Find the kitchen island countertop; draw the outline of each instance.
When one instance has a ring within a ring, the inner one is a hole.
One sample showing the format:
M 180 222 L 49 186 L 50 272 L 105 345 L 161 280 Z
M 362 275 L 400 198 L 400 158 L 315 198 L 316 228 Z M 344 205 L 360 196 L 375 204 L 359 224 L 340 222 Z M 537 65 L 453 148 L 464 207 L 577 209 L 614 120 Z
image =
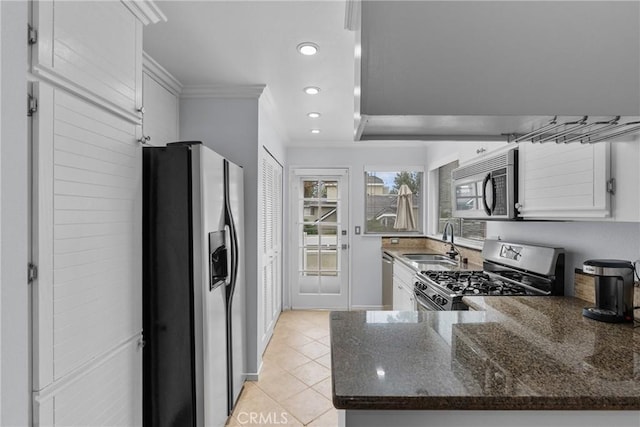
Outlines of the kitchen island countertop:
M 331 344 L 333 399 L 335 407 L 340 409 L 431 410 L 640 410 L 640 329 L 630 324 L 608 324 L 584 318 L 580 310 L 589 303 L 570 297 L 465 297 L 463 301 L 473 309 L 469 311 L 412 312 L 380 311 L 331 312 Z

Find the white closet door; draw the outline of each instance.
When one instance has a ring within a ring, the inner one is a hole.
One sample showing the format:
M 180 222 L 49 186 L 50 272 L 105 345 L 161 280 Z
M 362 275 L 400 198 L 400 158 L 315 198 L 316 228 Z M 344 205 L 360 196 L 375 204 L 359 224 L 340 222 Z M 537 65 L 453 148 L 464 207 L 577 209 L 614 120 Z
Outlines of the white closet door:
M 263 351 L 271 336 L 279 314 L 282 308 L 282 170 L 282 166 L 265 150 L 262 155 L 261 170 L 262 189 L 261 202 L 261 225 L 262 255 L 261 270 L 262 274 L 261 281 L 261 298 L 259 316 L 260 335 L 261 339 L 260 352 Z
M 33 258 L 39 269 L 38 278 L 33 284 L 33 379 L 35 424 L 65 425 L 71 423 L 78 425 L 140 425 L 142 351 L 136 346 L 141 335 L 141 149 L 136 139 L 136 125 L 53 86 L 38 83 L 36 93 L 40 108 L 34 117 L 33 154 Z

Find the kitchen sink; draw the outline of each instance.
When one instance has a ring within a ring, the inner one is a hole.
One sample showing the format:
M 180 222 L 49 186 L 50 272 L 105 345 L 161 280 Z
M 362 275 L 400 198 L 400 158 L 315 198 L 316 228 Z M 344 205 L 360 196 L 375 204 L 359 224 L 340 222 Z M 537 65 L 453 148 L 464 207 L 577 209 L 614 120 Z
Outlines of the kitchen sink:
M 410 254 L 404 254 L 403 256 L 409 260 L 421 263 L 440 263 L 442 262 L 455 264 L 455 261 L 445 255 L 438 254 L 424 253 L 414 253 Z

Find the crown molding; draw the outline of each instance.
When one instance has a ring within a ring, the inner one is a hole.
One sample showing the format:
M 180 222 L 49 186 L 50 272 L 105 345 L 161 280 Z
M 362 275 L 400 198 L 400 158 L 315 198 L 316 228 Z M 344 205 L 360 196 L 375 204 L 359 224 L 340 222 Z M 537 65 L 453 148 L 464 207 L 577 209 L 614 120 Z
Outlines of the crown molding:
M 156 4 L 153 0 L 120 0 L 144 25 L 154 24 L 160 22 L 167 22 L 167 17 Z
M 256 85 L 237 85 L 233 86 L 225 85 L 191 85 L 183 86 L 180 96 L 182 98 L 227 98 L 256 99 L 260 98 L 266 88 L 266 84 L 258 84 Z
M 143 71 L 149 75 L 170 92 L 176 96 L 180 95 L 182 91 L 183 85 L 163 67 L 144 51 L 143 53 Z

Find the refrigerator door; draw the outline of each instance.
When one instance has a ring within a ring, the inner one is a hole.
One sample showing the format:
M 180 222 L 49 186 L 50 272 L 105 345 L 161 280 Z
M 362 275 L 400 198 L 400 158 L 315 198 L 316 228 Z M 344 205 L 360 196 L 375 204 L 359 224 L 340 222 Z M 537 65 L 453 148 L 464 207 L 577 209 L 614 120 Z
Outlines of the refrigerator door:
M 229 363 L 229 371 L 228 380 L 229 386 L 228 411 L 231 412 L 239 396 L 245 379 L 246 367 L 245 302 L 245 273 L 244 208 L 243 168 L 232 163 L 225 161 L 226 185 L 226 218 L 231 234 L 230 243 L 232 247 L 231 268 L 233 273 L 227 287 L 227 347 Z
M 222 345 L 226 340 L 226 286 L 217 286 L 220 280 L 210 269 L 210 261 L 216 249 L 211 247 L 211 241 L 215 241 L 226 233 L 216 233 L 224 230 L 225 206 L 223 157 L 202 145 L 193 146 L 193 169 L 192 174 L 194 207 L 193 211 L 194 261 L 194 314 L 195 334 L 202 338 L 200 342 L 201 348 L 196 348 L 196 357 L 202 360 L 196 360 L 196 382 L 198 393 L 198 426 L 223 426 L 227 418 L 227 385 L 225 380 L 227 369 L 227 355 Z
M 192 286 L 193 282 L 192 266 L 193 262 L 192 237 L 191 153 L 187 147 L 175 148 L 154 147 L 143 150 L 143 332 L 146 344 L 143 350 L 143 421 L 145 427 L 168 427 L 176 425 L 196 426 L 196 391 L 194 381 L 194 335 Z

